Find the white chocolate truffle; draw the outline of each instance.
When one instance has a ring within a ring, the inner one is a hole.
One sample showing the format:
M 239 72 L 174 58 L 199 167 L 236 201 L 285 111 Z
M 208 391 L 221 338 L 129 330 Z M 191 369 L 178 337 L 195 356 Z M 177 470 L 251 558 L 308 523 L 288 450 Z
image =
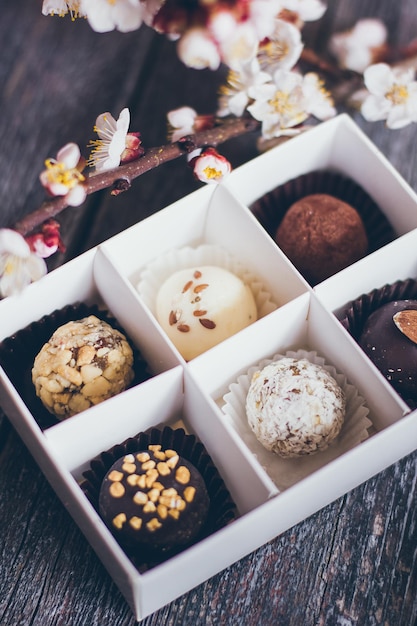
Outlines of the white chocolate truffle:
M 89 408 L 123 391 L 134 379 L 133 364 L 133 351 L 123 334 L 95 316 L 91 315 L 80 320 L 68 322 L 57 329 L 35 358 L 32 374 L 32 379 L 37 395 L 48 411 L 60 419 L 64 419 Z
M 253 375 L 246 399 L 246 410 L 248 422 L 257 439 L 266 449 L 284 457 L 292 457 L 310 454 L 326 449 L 340 432 L 345 417 L 345 394 L 331 375 L 322 367 L 307 360 L 286 357 L 268 365 Z
M 156 314 L 158 321 L 185 360 L 194 358 L 257 320 L 257 310 L 255 300 L 250 288 L 239 278 L 227 270 L 220 267 L 207 265 L 180 270 L 171 275 L 162 285 L 157 295 Z

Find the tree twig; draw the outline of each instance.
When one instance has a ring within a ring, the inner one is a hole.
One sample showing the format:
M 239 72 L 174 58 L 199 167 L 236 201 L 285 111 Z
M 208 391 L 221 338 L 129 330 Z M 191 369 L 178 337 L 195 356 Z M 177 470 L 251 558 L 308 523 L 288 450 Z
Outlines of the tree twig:
M 138 159 L 110 170 L 91 174 L 87 180 L 87 194 L 91 194 L 106 188 L 113 188 L 113 194 L 115 195 L 129 188 L 132 180 L 164 163 L 175 159 L 197 148 L 208 146 L 216 146 L 234 137 L 259 129 L 260 123 L 252 118 L 238 118 L 227 120 L 220 125 L 212 128 L 186 137 L 178 142 L 148 149 L 143 156 Z M 22 235 L 28 234 L 47 220 L 54 217 L 68 207 L 66 196 L 60 196 L 44 202 L 38 209 L 24 217 L 12 227 Z

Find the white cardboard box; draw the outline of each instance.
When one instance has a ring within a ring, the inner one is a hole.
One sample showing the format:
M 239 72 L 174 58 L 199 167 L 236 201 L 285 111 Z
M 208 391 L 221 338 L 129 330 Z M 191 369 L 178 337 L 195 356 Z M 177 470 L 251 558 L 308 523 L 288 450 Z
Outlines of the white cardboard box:
M 411 276 L 417 278 L 417 198 L 405 182 L 347 116 L 340 116 L 261 156 L 232 173 L 226 186 L 203 188 L 47 275 L 20 295 L 0 301 L 1 341 L 51 311 L 79 300 L 107 306 L 145 357 L 155 375 L 149 380 L 77 416 L 42 431 L 5 372 L 0 369 L 0 401 L 4 409 L 66 507 L 88 539 L 131 606 L 136 618 L 140 620 L 417 448 L 417 418 L 365 356 L 331 312 L 345 302 L 384 283 Z M 179 418 L 206 446 L 237 505 L 240 514 L 236 521 L 153 569 L 141 575 L 121 549 L 79 487 L 79 481 L 90 460 L 99 453 L 149 427 L 160 423 L 175 424 Z M 354 384 L 366 401 L 373 427 L 369 439 L 300 477 L 295 472 L 288 486 L 279 486 L 225 417 L 223 396 L 237 377 L 253 365 L 280 352 L 301 347 L 316 351 Z M 276 246 L 246 207 L 257 198 L 288 179 L 319 168 L 334 168 L 355 179 L 376 199 L 399 235 L 395 241 L 312 289 Z M 222 245 L 263 280 L 279 307 L 246 329 L 186 364 L 166 337 L 135 288 L 142 267 L 170 248 L 205 243 Z

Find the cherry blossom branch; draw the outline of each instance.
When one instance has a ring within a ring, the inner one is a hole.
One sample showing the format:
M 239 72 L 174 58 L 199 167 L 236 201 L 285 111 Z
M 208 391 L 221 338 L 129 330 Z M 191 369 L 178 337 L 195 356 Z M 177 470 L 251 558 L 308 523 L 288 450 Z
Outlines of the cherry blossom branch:
M 86 191 L 88 195 L 107 188 L 111 188 L 111 194 L 116 195 L 130 188 L 132 180 L 164 163 L 175 159 L 198 148 L 209 146 L 217 146 L 230 139 L 260 129 L 260 123 L 251 117 L 242 117 L 227 120 L 212 128 L 185 137 L 177 142 L 148 149 L 144 155 L 137 159 L 113 169 L 92 173 L 87 177 L 86 186 Z M 349 70 L 345 70 L 323 58 L 312 50 L 305 48 L 301 56 L 303 61 L 326 75 L 335 81 L 331 91 L 334 104 L 349 103 L 353 96 L 363 88 L 363 76 L 359 73 Z M 59 196 L 44 202 L 38 209 L 24 217 L 12 227 L 24 237 L 42 224 L 60 213 L 69 206 L 67 196 Z M 412 42 L 408 47 L 402 50 L 401 60 L 392 65 L 417 68 L 416 42 Z
M 216 146 L 230 139 L 260 129 L 260 123 L 252 118 L 238 118 L 226 121 L 219 126 L 187 136 L 177 142 L 148 149 L 142 157 L 113 169 L 91 174 L 87 180 L 87 194 L 91 194 L 106 188 L 112 188 L 111 195 L 116 195 L 130 188 L 132 180 L 153 169 L 167 162 L 191 152 L 195 149 L 207 146 Z M 12 227 L 22 235 L 26 235 L 47 220 L 53 218 L 69 206 L 65 195 L 44 202 L 38 209 L 24 217 Z

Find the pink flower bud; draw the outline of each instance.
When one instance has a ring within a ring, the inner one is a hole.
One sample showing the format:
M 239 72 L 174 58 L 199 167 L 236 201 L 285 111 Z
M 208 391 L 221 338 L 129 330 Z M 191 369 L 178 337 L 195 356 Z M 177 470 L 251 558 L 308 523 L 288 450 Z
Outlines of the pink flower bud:
M 60 224 L 54 220 L 50 220 L 43 224 L 41 232 L 30 235 L 25 238 L 29 246 L 31 251 L 41 258 L 46 258 L 52 255 L 58 250 L 61 252 L 65 252 L 65 246 L 62 241 L 59 232 L 60 228 Z
M 143 155 L 146 152 L 141 144 L 140 132 L 131 132 L 126 135 L 125 142 L 125 148 L 122 153 L 120 159 L 120 163 L 126 163 L 136 159 Z
M 194 176 L 202 182 L 210 184 L 222 182 L 225 177 L 231 172 L 231 164 L 226 158 L 221 155 L 212 147 L 208 147 L 203 150 L 200 155 L 192 159 L 189 164 L 193 168 Z

